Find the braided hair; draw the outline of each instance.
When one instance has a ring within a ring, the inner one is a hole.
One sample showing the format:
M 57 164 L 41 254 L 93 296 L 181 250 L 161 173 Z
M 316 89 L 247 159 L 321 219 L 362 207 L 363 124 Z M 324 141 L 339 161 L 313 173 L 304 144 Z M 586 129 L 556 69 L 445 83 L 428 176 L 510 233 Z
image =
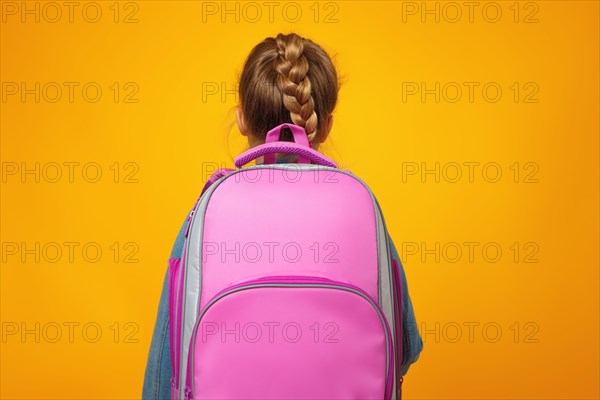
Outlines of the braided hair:
M 294 33 L 285 35 L 280 33 L 274 38 L 267 38 L 253 49 L 246 60 L 240 79 L 239 94 L 243 115 L 250 132 L 260 139 L 264 139 L 267 132 L 274 127 L 283 123 L 292 123 L 304 128 L 311 143 L 317 144 L 325 140 L 327 119 L 336 106 L 339 87 L 336 70 L 328 54 L 317 44 Z M 291 141 L 291 135 L 289 131 L 282 139 Z

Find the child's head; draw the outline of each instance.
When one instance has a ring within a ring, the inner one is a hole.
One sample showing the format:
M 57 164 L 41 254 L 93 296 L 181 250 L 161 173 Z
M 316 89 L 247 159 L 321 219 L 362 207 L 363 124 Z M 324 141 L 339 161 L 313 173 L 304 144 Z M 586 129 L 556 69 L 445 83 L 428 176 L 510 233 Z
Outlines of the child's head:
M 328 54 L 317 44 L 294 33 L 286 35 L 278 34 L 276 38 L 268 38 L 253 48 L 246 61 L 240 79 L 239 90 L 240 104 L 236 111 L 238 126 L 242 134 L 247 136 L 251 147 L 265 142 L 265 134 L 274 127 L 283 123 L 291 123 L 304 127 L 313 148 L 326 140 L 333 122 L 332 113 L 337 103 L 338 89 L 338 79 L 336 70 Z

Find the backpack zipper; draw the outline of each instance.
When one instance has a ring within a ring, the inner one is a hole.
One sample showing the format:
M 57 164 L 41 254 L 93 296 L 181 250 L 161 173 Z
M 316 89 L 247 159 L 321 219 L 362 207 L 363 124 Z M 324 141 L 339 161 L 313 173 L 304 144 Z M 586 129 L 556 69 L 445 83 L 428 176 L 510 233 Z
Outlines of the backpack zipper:
M 193 382 L 194 370 L 194 364 L 192 360 L 195 350 L 196 338 L 199 325 L 202 318 L 209 308 L 218 301 L 227 295 L 241 291 L 255 288 L 274 287 L 306 287 L 327 288 L 347 291 L 359 295 L 369 302 L 375 309 L 382 323 L 385 332 L 386 346 L 386 370 L 385 389 L 384 400 L 391 399 L 394 375 L 394 350 L 390 327 L 383 311 L 377 303 L 371 299 L 369 295 L 361 289 L 352 285 L 319 277 L 287 276 L 273 276 L 260 278 L 235 285 L 225 289 L 214 296 L 205 306 L 196 321 L 192 334 L 190 342 L 190 350 L 188 354 L 188 361 L 186 382 L 189 386 L 186 385 L 186 394 L 189 390 L 190 399 L 194 399 L 194 386 Z

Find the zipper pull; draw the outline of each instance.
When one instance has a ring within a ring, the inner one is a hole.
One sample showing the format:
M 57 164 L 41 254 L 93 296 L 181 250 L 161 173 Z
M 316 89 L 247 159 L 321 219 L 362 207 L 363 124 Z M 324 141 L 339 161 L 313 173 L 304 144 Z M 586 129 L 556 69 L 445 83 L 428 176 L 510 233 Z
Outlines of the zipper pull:
M 170 390 L 171 395 L 171 399 L 179 399 L 178 392 L 178 388 L 176 387 L 175 378 L 174 376 L 173 376 L 170 381 L 171 387 L 171 392 Z
M 194 210 L 192 210 L 187 220 L 187 225 L 184 237 L 186 238 L 188 237 L 191 225 L 191 222 L 194 214 Z
M 402 399 L 402 386 L 404 379 L 404 377 L 400 377 L 400 378 L 397 383 L 397 399 L 400 400 Z

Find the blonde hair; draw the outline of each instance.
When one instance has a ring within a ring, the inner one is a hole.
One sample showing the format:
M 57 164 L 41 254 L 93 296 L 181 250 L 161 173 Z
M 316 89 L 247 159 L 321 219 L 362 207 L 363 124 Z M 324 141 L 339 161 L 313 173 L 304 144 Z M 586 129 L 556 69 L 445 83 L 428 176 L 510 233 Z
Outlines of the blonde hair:
M 264 139 L 267 132 L 274 127 L 283 123 L 291 123 L 304 127 L 310 142 L 318 144 L 325 140 L 327 119 L 332 113 L 337 103 L 339 84 L 336 70 L 329 55 L 317 44 L 294 33 L 285 35 L 280 33 L 275 38 L 269 37 L 254 47 L 248 56 L 241 74 L 239 87 L 240 103 L 245 122 L 251 133 L 260 139 Z M 288 129 L 282 140 L 290 140 L 291 134 Z

